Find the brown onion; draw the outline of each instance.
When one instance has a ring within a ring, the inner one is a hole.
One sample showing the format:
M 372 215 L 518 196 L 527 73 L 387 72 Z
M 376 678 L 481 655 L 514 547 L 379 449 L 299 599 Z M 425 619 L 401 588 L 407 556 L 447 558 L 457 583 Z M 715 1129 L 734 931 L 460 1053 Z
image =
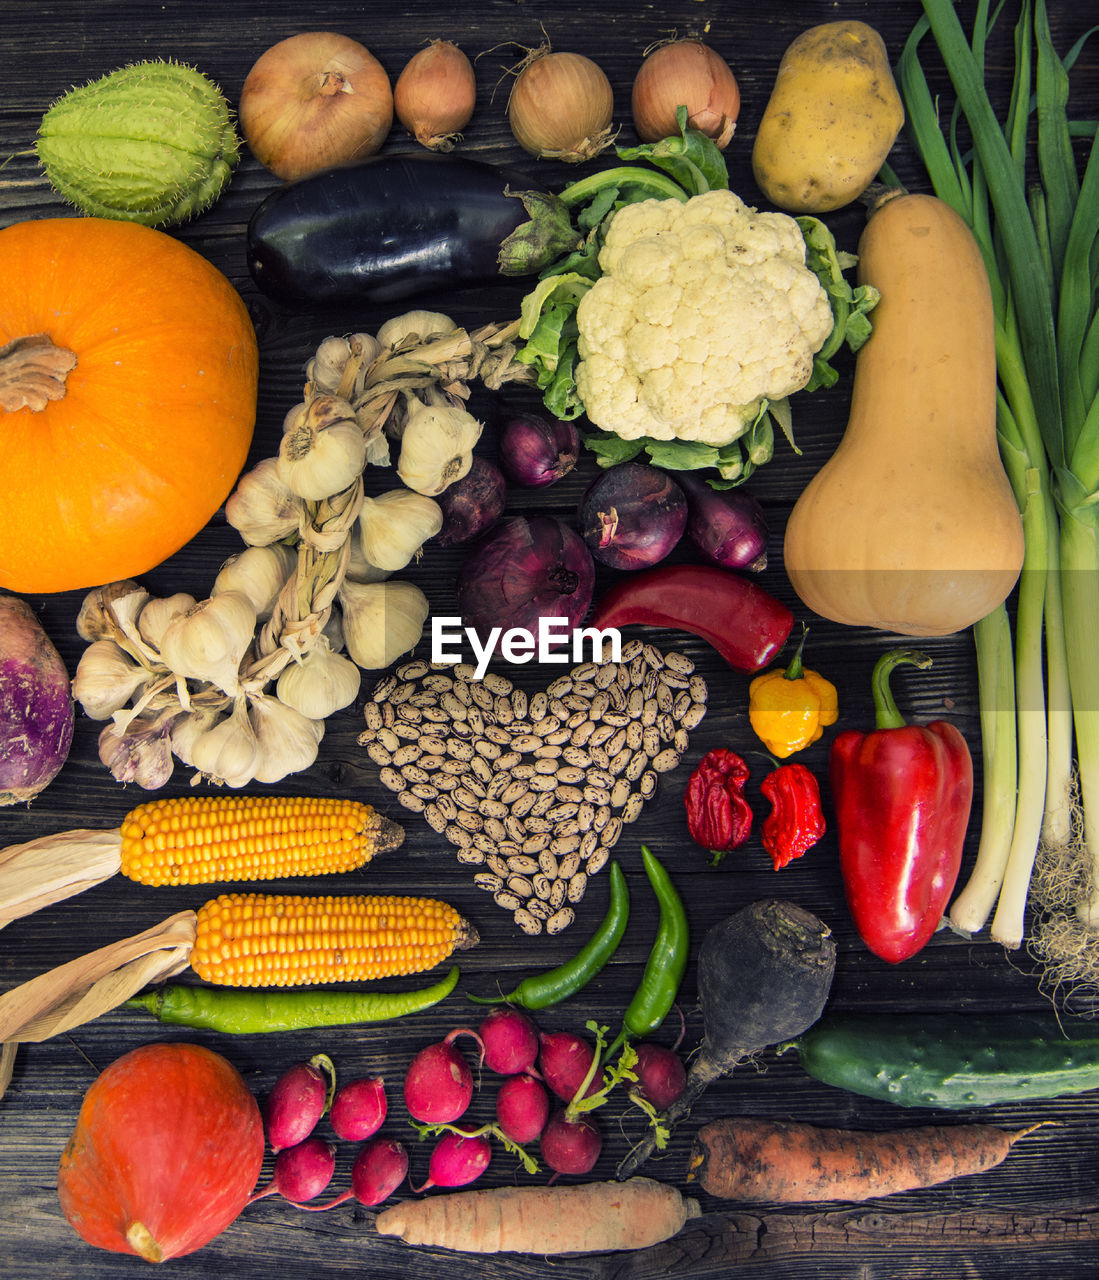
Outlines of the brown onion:
M 331 166 L 348 163 L 374 154 L 383 144 L 393 122 L 393 96 L 388 77 L 380 63 L 364 46 L 349 38 L 330 32 L 306 32 L 281 41 L 260 56 L 245 79 L 238 107 L 241 130 L 256 159 L 276 176 L 291 181 Z
M 413 56 L 399 76 L 394 89 L 394 105 L 398 119 L 420 144 L 432 150 L 451 151 L 460 137 L 460 132 L 472 117 L 476 99 L 476 83 L 473 68 L 467 56 L 453 43 L 437 40 Z
M 590 159 L 612 144 L 613 91 L 607 76 L 593 61 L 582 55 L 565 52 L 553 53 L 540 49 L 531 52 L 520 68 L 509 98 L 508 115 L 514 137 L 525 150 L 538 157 L 574 163 Z
M 713 139 L 719 148 L 724 149 L 733 137 L 740 106 L 739 85 L 729 66 L 712 48 L 697 40 L 681 40 L 661 45 L 646 57 L 636 75 L 632 91 L 632 111 L 636 130 L 642 141 L 653 142 L 679 133 L 676 115 L 679 106 L 687 107 L 689 126 Z

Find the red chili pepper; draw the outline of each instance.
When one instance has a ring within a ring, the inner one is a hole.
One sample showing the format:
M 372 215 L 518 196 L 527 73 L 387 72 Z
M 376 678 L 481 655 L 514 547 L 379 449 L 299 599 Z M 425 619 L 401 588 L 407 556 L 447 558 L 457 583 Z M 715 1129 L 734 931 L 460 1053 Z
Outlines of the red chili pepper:
M 706 565 L 675 564 L 633 573 L 602 596 L 588 625 L 601 629 L 638 624 L 688 631 L 706 640 L 733 669 L 747 673 L 760 670 L 775 658 L 789 636 L 794 620 L 791 610 L 756 583 L 730 571 Z
M 771 858 L 776 871 L 803 854 L 822 838 L 826 828 L 817 779 L 807 767 L 798 763 L 780 765 L 764 778 L 759 789 L 772 806 L 772 810 L 762 824 L 761 835 L 764 849 Z
M 743 792 L 749 776 L 749 769 L 743 759 L 729 749 L 715 748 L 705 755 L 689 778 L 685 794 L 685 805 L 689 831 L 694 841 L 715 853 L 714 864 L 718 863 L 725 853 L 741 847 L 749 837 L 753 817 L 751 808 Z
M 958 877 L 973 795 L 973 764 L 965 738 L 954 725 L 940 720 L 919 727 L 904 724 L 889 688 L 890 673 L 901 662 L 927 668 L 932 659 L 917 651 L 898 648 L 880 657 L 872 675 L 877 730 L 867 734 L 847 730 L 836 737 L 831 748 L 830 767 L 842 871 L 849 907 L 859 933 L 872 952 L 893 964 L 917 954 L 938 927 Z

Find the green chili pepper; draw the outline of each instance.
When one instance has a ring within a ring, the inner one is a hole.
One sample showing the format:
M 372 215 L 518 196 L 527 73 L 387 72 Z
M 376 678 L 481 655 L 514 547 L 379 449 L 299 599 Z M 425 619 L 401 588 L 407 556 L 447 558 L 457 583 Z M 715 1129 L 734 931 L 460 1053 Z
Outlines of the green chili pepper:
M 163 1022 L 233 1034 L 254 1034 L 385 1021 L 427 1009 L 443 999 L 455 988 L 460 972 L 455 965 L 437 984 L 417 990 L 397 993 L 350 991 L 276 991 L 172 985 L 126 1000 L 124 1007 L 142 1008 Z
M 627 1040 L 644 1037 L 661 1025 L 673 1005 L 685 971 L 689 945 L 689 930 L 682 899 L 663 866 L 646 846 L 641 846 L 643 865 L 657 898 L 660 914 L 657 932 L 641 981 L 624 1015 L 622 1029 L 604 1057 L 608 1061 Z
M 527 978 L 510 994 L 497 998 L 467 997 L 476 1002 L 486 1004 L 513 1003 L 530 1010 L 542 1009 L 553 1005 L 581 990 L 604 966 L 616 950 L 627 925 L 629 910 L 629 893 L 625 877 L 616 861 L 610 865 L 610 901 L 603 921 L 586 945 L 572 958 L 552 970 Z

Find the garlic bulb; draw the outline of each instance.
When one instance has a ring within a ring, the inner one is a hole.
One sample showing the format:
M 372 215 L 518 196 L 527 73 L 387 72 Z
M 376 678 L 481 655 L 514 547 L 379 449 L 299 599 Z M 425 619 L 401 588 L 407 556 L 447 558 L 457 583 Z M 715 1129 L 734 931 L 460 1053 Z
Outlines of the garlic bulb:
M 323 634 L 301 661 L 289 664 L 279 676 L 276 686 L 276 694 L 281 701 L 310 719 L 322 721 L 332 714 L 353 702 L 358 693 L 361 682 L 361 672 L 354 662 L 334 651 Z M 333 616 L 340 616 L 334 609 Z
M 357 332 L 348 338 L 332 336 L 324 339 L 306 366 L 307 393 L 337 395 L 342 389 L 344 398 L 350 401 L 361 390 L 365 375 L 381 352 L 381 345 L 372 335 Z M 352 354 L 356 358 L 357 371 L 351 387 L 342 386 Z
M 443 510 L 433 499 L 408 489 L 396 489 L 384 493 L 375 499 L 365 498 L 358 518 L 360 546 L 367 562 L 387 572 L 395 572 L 405 567 L 414 557 L 418 557 L 425 542 L 439 532 L 443 523 Z
M 363 552 L 360 539 L 352 536 L 349 540 L 349 558 L 344 578 L 361 583 L 370 583 L 383 581 L 390 576 L 389 572 L 370 563 L 366 558 Z
M 451 318 L 443 314 L 424 310 L 414 310 L 388 320 L 378 329 L 376 337 L 381 349 L 393 350 L 408 339 L 425 342 L 434 337 L 440 337 L 455 332 L 458 326 Z
M 105 720 L 127 703 L 134 692 L 149 680 L 152 674 L 148 669 L 136 663 L 112 640 L 100 639 L 92 642 L 81 655 L 71 684 L 73 697 L 80 703 L 86 715 L 93 720 Z
M 366 669 L 383 669 L 413 649 L 421 637 L 429 611 L 429 603 L 423 592 L 412 583 L 393 581 L 363 584 L 345 579 L 338 592 L 343 611 L 343 628 L 348 654 L 356 664 Z
M 421 494 L 435 496 L 468 473 L 472 464 L 472 451 L 482 432 L 482 425 L 465 410 L 449 406 L 419 405 L 410 415 L 401 438 L 401 449 L 397 469 L 399 476 L 409 488 Z
M 235 702 L 231 713 L 217 721 L 212 727 L 196 735 L 191 746 L 191 765 L 211 782 L 223 784 L 233 788 L 243 787 L 253 780 L 260 755 L 259 745 L 254 727 L 250 718 L 246 699 L 239 697 Z
M 251 601 L 259 619 L 270 617 L 280 593 L 297 565 L 296 551 L 280 543 L 267 546 L 251 546 L 226 561 L 216 578 L 211 593 L 212 597 L 227 591 L 239 591 Z
M 239 532 L 244 542 L 249 545 L 267 545 L 287 537 L 298 530 L 302 514 L 302 501 L 278 476 L 278 458 L 267 458 L 241 477 L 225 505 L 226 521 Z
M 193 765 L 193 746 L 197 737 L 213 727 L 219 718 L 219 711 L 215 708 L 204 707 L 197 708 L 176 717 L 171 726 L 171 750 L 185 765 Z
M 323 395 L 297 406 L 285 418 L 277 465 L 278 477 L 292 492 L 309 501 L 319 501 L 346 490 L 361 475 L 366 459 L 366 443 L 348 402 L 333 396 Z
M 311 719 L 273 695 L 259 694 L 251 697 L 249 713 L 259 749 L 253 773 L 254 780 L 264 783 L 278 782 L 288 775 L 305 770 L 315 762 L 324 730 L 323 721 Z
M 175 770 L 170 741 L 170 729 L 175 712 L 166 712 L 156 716 L 135 718 L 125 728 L 115 723 L 108 724 L 101 732 L 98 739 L 98 752 L 101 762 L 106 765 L 115 779 L 122 783 L 134 783 L 147 790 L 158 790 L 166 784 Z
M 173 619 L 164 630 L 161 642 L 161 657 L 177 677 L 213 684 L 232 697 L 239 692 L 239 667 L 253 639 L 257 620 L 255 609 L 248 597 L 238 591 L 227 591 L 199 603 Z
M 150 646 L 159 651 L 164 631 L 171 621 L 194 606 L 197 602 L 194 597 L 187 593 L 177 593 L 168 597 L 150 599 L 143 607 L 137 617 L 138 631 L 143 640 Z
M 94 589 L 86 595 L 80 607 L 76 621 L 76 629 L 79 636 L 87 642 L 117 636 L 118 629 L 113 610 L 114 602 L 132 594 L 148 599 L 148 594 L 131 579 L 114 582 Z

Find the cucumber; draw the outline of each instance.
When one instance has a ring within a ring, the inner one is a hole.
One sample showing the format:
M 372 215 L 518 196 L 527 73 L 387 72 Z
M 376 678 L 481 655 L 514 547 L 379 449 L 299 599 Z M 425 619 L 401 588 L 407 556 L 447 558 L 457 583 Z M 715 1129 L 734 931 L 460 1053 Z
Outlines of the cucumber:
M 1099 1088 L 1099 1024 L 1085 1019 L 1061 1019 L 1041 1014 L 988 1015 L 828 1015 L 787 1046 L 795 1048 L 804 1071 L 823 1083 L 900 1106 L 961 1110 L 1040 1098 L 1056 1098 Z

